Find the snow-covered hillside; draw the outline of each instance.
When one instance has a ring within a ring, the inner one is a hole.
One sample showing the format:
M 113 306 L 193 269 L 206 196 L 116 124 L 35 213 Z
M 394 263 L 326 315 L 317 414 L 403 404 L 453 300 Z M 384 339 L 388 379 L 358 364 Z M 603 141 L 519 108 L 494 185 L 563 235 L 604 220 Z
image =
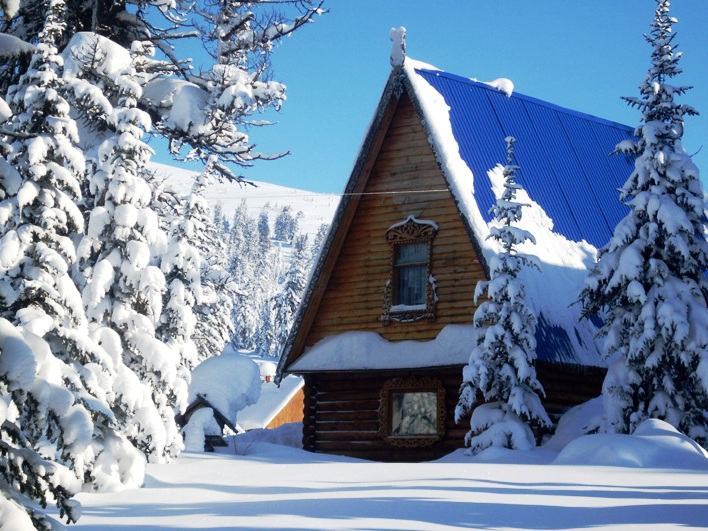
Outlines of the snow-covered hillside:
M 264 208 L 268 207 L 271 223 L 280 206 L 291 205 L 295 213 L 302 211 L 304 215 L 300 223 L 301 231 L 312 239 L 321 225 L 330 223 L 339 201 L 338 195 L 317 193 L 260 182 L 253 182 L 254 186 L 231 183 L 214 183 L 208 187 L 205 195 L 212 209 L 220 203 L 225 217 L 229 221 L 240 202 L 245 199 L 250 216 L 256 218 Z M 197 174 L 195 171 L 151 162 L 150 167 L 159 179 L 168 179 L 177 189 L 188 193 Z

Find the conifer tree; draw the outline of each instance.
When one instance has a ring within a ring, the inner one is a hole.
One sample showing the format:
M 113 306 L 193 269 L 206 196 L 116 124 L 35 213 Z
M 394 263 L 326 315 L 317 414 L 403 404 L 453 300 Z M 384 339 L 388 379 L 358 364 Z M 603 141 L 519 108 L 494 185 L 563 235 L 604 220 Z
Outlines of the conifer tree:
M 75 523 L 80 515 L 79 504 L 70 498 L 81 489 L 81 481 L 70 468 L 71 446 L 91 437 L 91 424 L 82 406 L 76 402 L 72 392 L 63 385 L 62 374 L 70 380 L 79 378 L 71 368 L 52 356 L 46 343 L 35 336 L 30 336 L 32 344 L 7 320 L 0 318 L 0 512 L 2 529 L 53 529 L 59 527 L 57 522 L 47 514 L 47 505 L 53 503 L 58 508 L 60 517 Z M 63 444 L 59 445 L 61 456 L 47 456 L 47 442 L 55 443 L 58 438 L 63 439 Z M 58 377 L 52 380 L 45 377 L 52 374 Z
M 160 233 L 158 218 L 151 205 L 152 193 L 149 185 L 141 173 L 153 151 L 142 141 L 142 135 L 150 126 L 150 117 L 136 107 L 141 91 L 140 85 L 134 82 L 135 70 L 131 65 L 114 79 L 120 94 L 119 101 L 106 121 L 114 132 L 106 137 L 98 151 L 98 169 L 91 179 L 92 194 L 96 197 L 94 209 L 90 213 L 89 230 L 79 249 L 87 280 L 82 297 L 92 320 L 98 326 L 105 326 L 116 332 L 120 339 L 121 361 L 130 372 L 120 382 L 122 387 L 116 391 L 118 400 L 115 404 L 123 432 L 151 461 L 161 461 L 175 456 L 181 450 L 181 439 L 174 420 L 174 406 L 186 392 L 186 383 L 179 376 L 179 354 L 156 337 L 156 328 L 162 313 L 162 299 L 165 288 L 165 276 L 154 263 L 152 246 L 158 241 Z M 137 60 L 150 51 L 150 47 L 137 42 L 132 49 Z
M 624 98 L 631 106 L 641 110 L 640 124 L 635 131 L 636 141 L 626 141 L 617 146 L 617 151 L 636 156 L 634 170 L 620 190 L 620 199 L 631 211 L 619 222 L 610 241 L 599 253 L 597 262 L 590 272 L 581 295 L 585 316 L 600 315 L 605 322 L 598 335 L 605 338 L 604 355 L 611 363 L 603 388 L 607 428 L 611 432 L 630 433 L 646 418 L 661 418 L 704 445 L 708 443 L 708 305 L 708 246 L 706 239 L 703 193 L 698 170 L 681 144 L 685 117 L 697 114 L 693 107 L 675 102 L 689 87 L 672 85 L 669 80 L 681 73 L 678 63 L 681 54 L 675 51 L 673 26 L 676 21 L 670 14 L 668 0 L 658 0 L 655 15 L 647 40 L 651 47 L 651 66 L 640 88 L 640 96 Z
M 490 228 L 490 238 L 499 242 L 501 249 L 490 261 L 490 280 L 478 282 L 475 292 L 475 305 L 485 295 L 489 298 L 479 305 L 474 316 L 474 324 L 478 332 L 468 365 L 464 367 L 459 403 L 455 413 L 457 421 L 472 410 L 471 430 L 465 437 L 466 444 L 475 453 L 491 446 L 497 446 L 516 449 L 527 449 L 536 445 L 529 423 L 534 422 L 542 426 L 552 425 L 538 396 L 544 392 L 537 379 L 534 366 L 536 345 L 535 337 L 536 317 L 525 299 L 525 288 L 518 275 L 524 267 L 539 268 L 538 260 L 534 257 L 518 253 L 517 247 L 527 241 L 535 242 L 533 235 L 519 227 L 523 204 L 516 202 L 516 193 L 522 188 L 515 179 L 518 168 L 513 162 L 514 137 L 507 137 L 507 164 L 504 169 L 504 192 L 490 211 L 498 225 Z M 475 407 L 479 394 L 486 402 Z
M 4 368 L 0 386 L 7 423 L 3 435 L 8 485 L 23 495 L 9 497 L 23 504 L 32 497 L 45 507 L 47 493 L 54 492 L 63 516 L 69 508 L 63 508 L 71 495 L 86 482 L 96 489 L 122 483 L 120 457 L 107 455 L 114 449 L 130 451 L 129 444 L 115 429 L 114 418 L 109 406 L 111 396 L 110 383 L 116 375 L 110 355 L 91 336 L 80 295 L 70 275 L 70 266 L 76 258 L 72 237 L 83 232 L 83 217 L 76 204 L 81 198 L 80 184 L 85 168 L 84 155 L 78 147 L 78 130 L 63 96 L 62 61 L 56 49 L 66 20 L 66 4 L 61 0 L 53 0 L 46 5 L 44 25 L 25 71 L 8 91 L 8 103 L 3 113 L 9 120 L 5 129 L 12 144 L 3 143 L 1 150 L 5 159 L 1 165 L 3 195 L 0 236 L 2 313 L 6 320 L 5 333 L 14 343 L 0 355 Z M 58 472 L 63 469 L 71 470 L 77 485 L 69 487 Z M 12 376 L 23 370 L 30 387 L 22 387 Z M 33 517 L 34 525 L 42 525 L 43 517 Z M 20 360 L 14 346 L 25 352 Z M 40 448 L 43 458 L 31 455 Z M 47 463 L 46 473 L 38 472 Z M 24 334 L 27 339 L 18 338 L 15 334 Z M 73 508 L 68 517 L 75 520 Z M 47 479 L 56 473 L 56 481 Z M 18 327 L 15 333 L 9 323 Z M 23 455 L 28 465 L 22 466 Z
M 235 293 L 235 281 L 227 271 L 227 247 L 218 228 L 209 216 L 209 207 L 204 195 L 207 184 L 215 178 L 212 165 L 208 164 L 195 182 L 185 204 L 185 217 L 190 229 L 186 235 L 187 242 L 199 252 L 201 257 L 200 286 L 196 292 L 194 310 L 196 319 L 195 328 L 192 337 L 196 347 L 198 360 L 202 361 L 207 358 L 221 353 L 225 345 L 231 338 L 234 328 L 231 318 Z
M 283 285 L 275 300 L 275 315 L 273 321 L 274 328 L 272 345 L 267 354 L 279 357 L 292 326 L 307 285 L 310 261 L 310 254 L 308 250 L 306 235 L 300 235 L 295 237 L 292 256 L 289 267 L 286 273 Z

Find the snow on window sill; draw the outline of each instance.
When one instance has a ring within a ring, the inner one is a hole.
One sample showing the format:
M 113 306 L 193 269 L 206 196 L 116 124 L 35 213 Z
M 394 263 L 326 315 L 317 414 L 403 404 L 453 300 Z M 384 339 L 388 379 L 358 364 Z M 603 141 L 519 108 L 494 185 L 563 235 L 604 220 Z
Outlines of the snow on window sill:
M 397 305 L 391 306 L 390 312 L 393 313 L 416 312 L 425 312 L 427 308 L 425 303 L 421 304 L 413 305 Z

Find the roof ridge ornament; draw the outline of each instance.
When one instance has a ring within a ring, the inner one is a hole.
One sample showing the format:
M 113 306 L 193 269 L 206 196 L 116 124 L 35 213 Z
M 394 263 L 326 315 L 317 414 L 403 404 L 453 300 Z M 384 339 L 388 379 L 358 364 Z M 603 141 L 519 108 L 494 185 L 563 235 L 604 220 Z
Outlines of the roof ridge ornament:
M 406 55 L 406 44 L 405 40 L 406 34 L 406 28 L 402 26 L 397 28 L 391 28 L 389 34 L 390 40 L 393 42 L 390 55 L 390 63 L 392 67 L 402 67 L 405 61 Z
M 406 34 L 406 28 L 402 26 L 397 28 L 391 28 L 389 34 L 392 45 L 390 56 L 390 63 L 393 68 L 392 75 L 392 87 L 394 96 L 400 99 L 404 91 L 404 76 L 403 69 L 406 57 L 406 44 L 405 40 Z

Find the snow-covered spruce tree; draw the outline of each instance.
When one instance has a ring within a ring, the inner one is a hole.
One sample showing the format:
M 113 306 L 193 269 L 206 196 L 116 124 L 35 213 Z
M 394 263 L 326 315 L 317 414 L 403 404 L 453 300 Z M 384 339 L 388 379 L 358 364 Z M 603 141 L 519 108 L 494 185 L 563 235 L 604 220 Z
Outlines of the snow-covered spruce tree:
M 248 215 L 245 202 L 242 202 L 234 213 L 230 242 L 231 258 L 229 262 L 229 271 L 236 280 L 236 297 L 233 309 L 233 321 L 235 329 L 231 342 L 235 348 L 252 350 L 256 348 L 258 336 L 261 325 L 260 321 L 263 301 L 270 295 L 270 273 L 272 264 L 261 254 L 261 250 L 268 250 L 271 244 L 269 239 L 267 243 L 259 237 L 259 229 L 257 221 Z M 261 233 L 265 230 L 266 226 L 261 226 Z M 261 266 L 265 265 L 266 269 L 260 270 Z
M 275 240 L 290 243 L 292 243 L 299 231 L 299 227 L 298 227 L 300 220 L 304 215 L 302 211 L 294 213 L 292 205 L 284 205 L 280 210 L 274 221 L 274 225 L 273 236 Z
M 153 186 L 153 208 L 157 213 L 166 238 L 163 244 L 154 246 L 161 270 L 165 276 L 165 290 L 163 294 L 162 311 L 155 333 L 156 337 L 177 353 L 176 370 L 179 378 L 188 386 L 191 371 L 198 363 L 197 349 L 192 337 L 196 328 L 195 304 L 201 297 L 201 278 L 202 259 L 198 250 L 190 243 L 189 239 L 194 229 L 191 221 L 186 215 L 186 207 L 184 199 L 177 191 L 171 190 L 164 182 Z M 182 413 L 188 404 L 186 394 L 175 395 L 173 407 L 176 412 Z
M 180 451 L 182 444 L 174 418 L 174 408 L 186 393 L 186 383 L 179 373 L 180 359 L 178 353 L 156 337 L 155 329 L 162 314 L 162 299 L 165 288 L 165 277 L 153 258 L 153 245 L 159 242 L 161 234 L 158 217 L 151 205 L 152 191 L 141 173 L 153 152 L 142 140 L 143 132 L 151 127 L 150 117 L 136 106 L 142 91 L 135 79 L 135 71 L 131 64 L 113 78 L 121 97 L 107 121 L 113 131 L 98 148 L 98 169 L 91 178 L 91 192 L 95 199 L 87 234 L 79 246 L 80 264 L 88 277 L 82 298 L 94 325 L 106 327 L 116 334 L 111 341 L 112 349 L 120 351 L 120 357 L 126 369 L 118 383 L 114 405 L 123 433 L 153 462 L 168 460 Z M 139 60 L 150 48 L 136 42 L 133 47 L 133 55 Z
M 58 508 L 60 517 L 76 523 L 80 513 L 79 504 L 70 498 L 81 488 L 81 482 L 72 470 L 46 454 L 50 435 L 63 440 L 63 453 L 68 454 L 74 444 L 92 437 L 92 426 L 82 405 L 76 403 L 73 393 L 64 386 L 64 375 L 71 375 L 70 380 L 78 378 L 70 367 L 53 357 L 47 344 L 36 336 L 30 334 L 26 337 L 6 319 L 0 318 L 0 530 L 14 531 L 20 529 L 52 529 L 60 527 L 54 519 L 46 514 L 47 505 L 53 503 Z
M 78 375 L 67 366 L 54 357 L 45 342 L 31 334 L 35 349 L 30 346 L 17 328 L 5 319 L 0 318 L 0 516 L 0 529 L 50 529 L 56 526 L 54 520 L 45 514 L 46 505 L 53 502 L 59 510 L 60 516 L 74 522 L 78 519 L 77 505 L 71 498 L 82 486 L 75 473 L 50 456 L 45 457 L 40 454 L 38 442 L 42 440 L 52 441 L 46 434 L 52 433 L 64 439 L 68 444 L 60 449 L 65 457 L 70 453 L 72 433 L 79 442 L 91 437 L 91 424 L 81 406 L 76 404 L 72 393 L 63 387 L 63 379 L 78 381 Z M 13 199 L 22 184 L 22 177 L 6 158 L 12 153 L 12 146 L 0 136 L 0 214 L 7 223 L 7 216 L 16 211 L 16 203 Z M 16 234 L 5 239 L 6 233 L 0 241 L 0 255 L 8 258 L 2 260 L 2 300 L 0 307 L 5 310 L 7 299 L 14 300 L 14 291 L 8 283 L 6 267 L 19 257 L 12 250 L 18 251 Z M 12 118 L 13 112 L 4 100 L 0 97 L 0 124 Z M 63 419 L 69 412 L 71 419 Z M 28 423 L 25 430 L 22 421 Z
M 698 170 L 681 144 L 685 116 L 697 114 L 693 108 L 674 101 L 689 88 L 671 85 L 669 80 L 681 72 L 678 65 L 680 55 L 674 48 L 673 18 L 669 15 L 669 1 L 659 0 L 650 33 L 646 38 L 652 48 L 651 66 L 637 96 L 624 99 L 641 111 L 640 124 L 635 130 L 636 142 L 622 142 L 616 150 L 636 156 L 634 170 L 620 190 L 620 200 L 632 209 L 615 229 L 613 237 L 599 253 L 598 260 L 589 273 L 581 297 L 585 316 L 600 315 L 605 322 L 598 335 L 605 338 L 604 353 L 611 364 L 603 387 L 607 431 L 630 434 L 646 417 L 663 419 L 705 446 L 708 442 L 708 283 L 705 274 L 708 269 L 708 245 L 705 240 L 703 192 Z
M 475 292 L 475 305 L 485 293 L 488 299 L 479 304 L 474 316 L 474 325 L 478 330 L 477 341 L 472 350 L 469 363 L 463 370 L 463 381 L 456 413 L 457 422 L 472 410 L 471 430 L 465 437 L 466 445 L 475 453 L 492 446 L 520 449 L 528 449 L 535 446 L 535 439 L 529 423 L 547 426 L 552 425 L 538 396 L 544 392 L 537 379 L 534 366 L 536 343 L 535 337 L 536 317 L 526 302 L 524 286 L 518 276 L 523 267 L 539 268 L 538 260 L 534 257 L 518 253 L 516 247 L 527 241 L 535 242 L 533 235 L 518 226 L 524 205 L 516 202 L 516 192 L 522 188 L 516 181 L 517 166 L 513 164 L 513 137 L 507 137 L 507 164 L 504 169 L 504 191 L 490 211 L 498 225 L 490 228 L 489 237 L 499 242 L 501 249 L 490 261 L 490 280 L 478 282 Z M 484 404 L 476 405 L 478 394 L 484 399 Z
M 275 298 L 275 315 L 273 321 L 273 342 L 268 351 L 268 355 L 279 357 L 290 330 L 307 285 L 310 263 L 310 254 L 308 248 L 306 235 L 299 235 L 294 238 L 293 251 L 289 268 L 285 275 L 285 280 L 279 292 Z
M 45 28 L 26 71 L 9 90 L 8 97 L 13 116 L 7 128 L 15 139 L 9 157 L 11 165 L 17 168 L 21 184 L 2 204 L 2 254 L 6 259 L 0 272 L 4 302 L 3 315 L 26 331 L 46 339 L 53 355 L 68 368 L 62 372 L 63 384 L 86 410 L 93 434 L 82 449 L 77 446 L 70 452 L 61 448 L 67 442 L 57 432 L 49 436 L 63 462 L 71 466 L 79 478 L 95 489 L 112 488 L 135 476 L 122 467 L 132 468 L 131 445 L 117 432 L 110 406 L 116 366 L 110 356 L 91 335 L 79 292 L 71 277 L 69 267 L 76 259 L 73 239 L 83 232 L 83 218 L 76 204 L 81 199 L 80 183 L 84 176 L 84 154 L 77 148 L 78 130 L 69 112 L 69 105 L 62 95 L 66 88 L 62 73 L 62 58 L 57 55 L 55 43 L 60 40 L 66 8 L 62 0 L 48 3 Z
M 196 301 L 195 307 L 196 323 L 193 339 L 196 345 L 199 361 L 221 353 L 233 335 L 234 325 L 231 318 L 234 304 L 236 287 L 234 279 L 228 272 L 228 254 L 223 232 L 215 224 L 209 216 L 209 207 L 204 195 L 207 184 L 214 177 L 212 172 L 213 157 L 195 182 L 186 203 L 186 216 L 193 226 L 189 240 L 192 245 L 199 250 L 202 259 L 200 296 Z
M 312 253 L 313 257 L 317 257 L 321 251 L 328 234 L 330 228 L 329 224 L 321 224 L 319 227 L 314 239 L 312 246 Z

